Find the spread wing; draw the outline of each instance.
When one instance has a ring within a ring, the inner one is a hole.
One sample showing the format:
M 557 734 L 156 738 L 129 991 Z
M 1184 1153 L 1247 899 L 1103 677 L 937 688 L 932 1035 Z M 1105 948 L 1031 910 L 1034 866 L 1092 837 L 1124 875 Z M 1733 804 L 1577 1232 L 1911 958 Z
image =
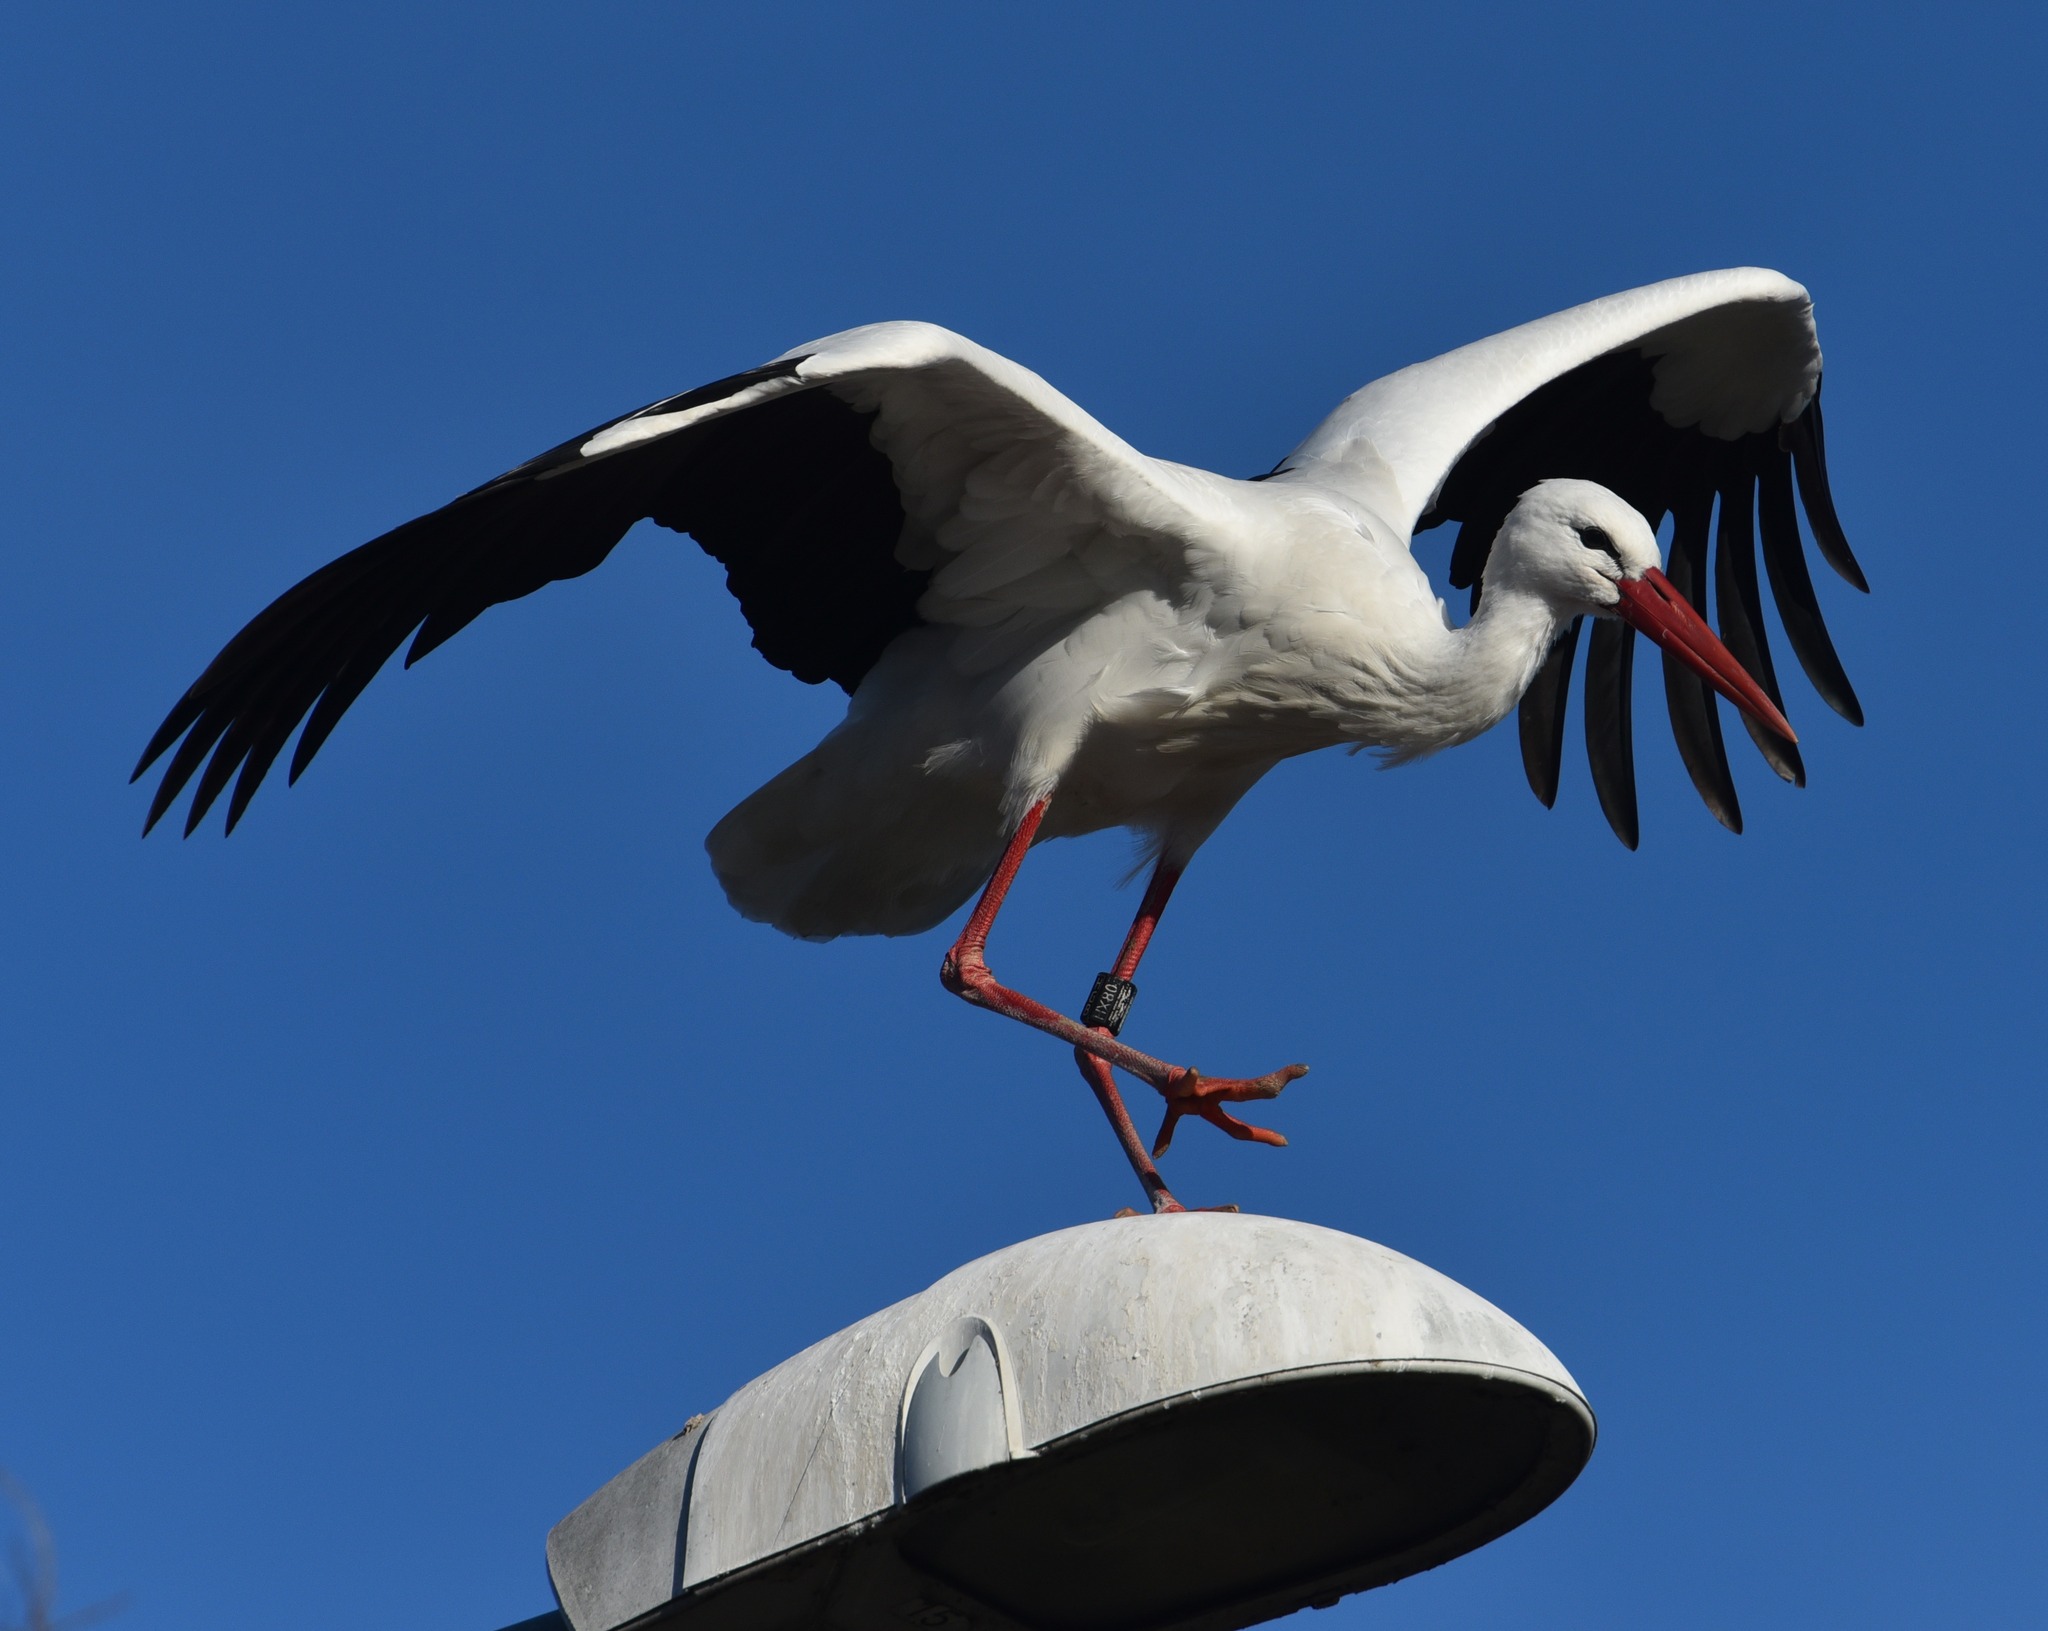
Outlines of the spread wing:
M 408 638 L 408 666 L 494 605 L 594 569 L 641 518 L 690 534 L 721 563 L 764 657 L 808 682 L 834 681 L 850 693 L 897 635 L 923 621 L 965 626 L 958 661 L 991 663 L 1047 625 L 1103 603 L 1142 565 L 1202 524 L 1191 474 L 1140 455 L 1029 371 L 938 327 L 886 322 L 814 342 L 766 365 L 661 401 L 592 430 L 337 559 L 284 593 L 231 640 L 172 709 L 143 753 L 136 778 L 174 745 L 147 817 L 153 827 L 197 774 L 185 831 L 189 835 L 232 780 L 225 825 L 230 832 L 296 729 L 289 779 L 296 780 L 350 705 Z
M 1387 376 L 1350 397 L 1282 467 L 1314 466 L 1348 485 L 1411 533 L 1456 521 L 1450 580 L 1474 593 L 1500 523 L 1521 493 L 1545 477 L 1590 478 L 1621 494 L 1656 526 L 1673 518 L 1667 573 L 1782 709 L 1783 703 L 1765 633 L 1761 584 L 1768 582 L 1791 650 L 1822 700 L 1855 725 L 1862 710 L 1832 646 L 1808 569 L 1797 510 L 1803 507 L 1814 547 L 1857 590 L 1868 589 L 1837 518 L 1827 481 L 1820 403 L 1821 359 L 1806 289 L 1772 271 L 1741 269 L 1694 275 L 1626 292 L 1534 322 Z M 1630 714 L 1634 630 L 1600 618 L 1587 645 L 1585 720 L 1588 753 L 1599 801 L 1617 836 L 1632 849 L 1639 839 Z M 1667 655 L 1663 683 L 1674 736 L 1695 788 L 1717 819 L 1739 833 L 1742 818 L 1712 689 Z M 1521 747 L 1532 791 L 1548 806 L 1557 793 L 1571 671 L 1579 634 L 1576 624 L 1551 652 L 1520 706 Z M 1804 785 L 1798 749 L 1742 718 L 1759 751 L 1783 779 Z

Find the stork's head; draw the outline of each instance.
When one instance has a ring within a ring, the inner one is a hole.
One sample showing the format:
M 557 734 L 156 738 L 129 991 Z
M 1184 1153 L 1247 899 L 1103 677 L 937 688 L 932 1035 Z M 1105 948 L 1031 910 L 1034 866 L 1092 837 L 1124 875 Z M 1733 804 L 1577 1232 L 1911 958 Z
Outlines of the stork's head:
M 1605 486 L 1585 480 L 1551 478 L 1523 493 L 1501 526 L 1483 576 L 1484 586 L 1531 594 L 1547 603 L 1563 622 L 1582 615 L 1619 617 L 1692 669 L 1730 701 L 1789 742 L 1798 740 L 1779 709 L 1663 574 L 1655 533 L 1641 513 Z

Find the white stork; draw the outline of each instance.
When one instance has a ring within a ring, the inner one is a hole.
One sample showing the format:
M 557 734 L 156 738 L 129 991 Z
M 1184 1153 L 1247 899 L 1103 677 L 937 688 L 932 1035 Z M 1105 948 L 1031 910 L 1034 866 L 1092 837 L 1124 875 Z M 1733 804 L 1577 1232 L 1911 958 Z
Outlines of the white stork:
M 1804 774 L 1765 644 L 1756 538 L 1792 650 L 1824 700 L 1854 723 L 1861 713 L 1826 634 L 1803 555 L 1794 482 L 1822 557 L 1863 588 L 1826 487 L 1819 399 L 1821 364 L 1807 291 L 1774 271 L 1740 268 L 1675 279 L 1592 302 L 1401 370 L 1354 393 L 1267 476 L 1238 480 L 1142 455 L 1028 370 L 938 326 L 896 321 L 853 329 L 607 423 L 348 553 L 284 593 L 232 639 L 162 722 L 135 775 L 177 743 L 147 817 L 153 826 L 196 773 L 188 835 L 232 779 L 228 831 L 299 724 L 294 781 L 352 702 L 409 635 L 408 665 L 495 604 L 593 569 L 642 517 L 691 535 L 720 562 L 763 656 L 808 683 L 835 682 L 852 696 L 842 724 L 718 823 L 706 841 L 715 872 L 739 912 L 804 938 L 925 932 L 983 890 L 942 970 L 948 990 L 1069 1042 L 1156 1209 L 1178 1209 L 1152 1162 L 1184 1113 L 1248 1140 L 1284 1143 L 1223 1106 L 1278 1093 L 1303 1065 L 1244 1079 L 1205 1078 L 1117 1040 L 1140 959 L 1182 869 L 1245 792 L 1283 758 L 1341 744 L 1404 763 L 1480 735 L 1520 705 L 1523 761 L 1539 799 L 1555 798 L 1572 656 L 1588 616 L 1586 736 L 1600 804 L 1625 845 L 1638 840 L 1629 713 L 1634 633 L 1662 646 L 1668 710 L 1685 765 L 1714 816 L 1741 830 L 1714 693 L 1731 700 L 1769 766 L 1795 784 Z M 1134 829 L 1154 859 L 1151 880 L 1123 949 L 1075 1020 L 998 983 L 984 956 L 991 925 L 1031 843 L 1118 826 Z M 1410 550 L 1415 533 L 1459 521 L 1449 579 L 1474 594 L 1471 619 L 1455 626 Z M 1112 1065 L 1161 1091 L 1167 1118 L 1149 1154 L 1124 1111 Z M 1673 518 L 1667 578 L 1655 531 Z M 1712 579 L 1721 637 L 1702 619 Z

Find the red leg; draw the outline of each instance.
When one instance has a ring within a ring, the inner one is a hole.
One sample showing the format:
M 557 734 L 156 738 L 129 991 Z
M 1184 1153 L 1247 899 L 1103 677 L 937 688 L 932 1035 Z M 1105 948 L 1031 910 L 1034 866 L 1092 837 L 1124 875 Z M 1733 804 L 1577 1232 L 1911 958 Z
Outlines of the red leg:
M 1220 1109 L 1224 1102 L 1273 1097 L 1308 1068 L 1298 1064 L 1251 1079 L 1206 1079 L 1193 1069 L 1171 1065 L 1120 1042 L 1106 1027 L 1088 1027 L 996 981 L 985 956 L 989 932 L 1044 817 L 1048 801 L 1042 799 L 1027 811 L 1011 838 L 984 893 L 941 967 L 942 983 L 961 998 L 1069 1041 L 1087 1061 L 1120 1067 L 1152 1085 L 1168 1099 L 1168 1118 L 1156 1148 L 1163 1151 L 1174 1123 L 1185 1113 L 1201 1115 L 1238 1138 L 1284 1144 L 1279 1134 L 1239 1122 Z M 1142 1146 L 1105 1067 L 1099 1078 L 1091 1068 L 1088 1077 L 1156 1210 L 1177 1208 Z M 1118 968 L 1136 968 L 1179 873 L 1161 867 L 1153 879 L 1118 961 Z
M 1112 1071 L 1107 1063 L 1077 1047 L 1074 1054 L 1084 1076 L 1105 1114 L 1155 1213 L 1186 1211 L 1166 1186 L 1152 1156 L 1147 1150 L 1114 1083 Z
M 1110 1123 L 1156 1214 L 1187 1210 L 1172 1196 L 1154 1162 L 1158 1151 L 1146 1150 L 1116 1087 L 1109 1063 L 1078 1046 L 1075 1050 L 1075 1060 Z M 1108 978 L 1128 983 L 1134 974 L 1182 870 L 1162 862 L 1154 869 L 1142 902 Z M 1116 1033 L 1109 1025 L 1090 1026 L 1105 1037 Z
M 1287 1141 L 1279 1132 L 1245 1123 L 1223 1110 L 1223 1104 L 1248 1095 L 1232 1095 L 1229 1101 L 1215 1091 L 1221 1084 L 1204 1081 L 1192 1071 L 1172 1090 L 1167 1090 L 1167 1113 L 1149 1154 L 1154 1159 L 1166 1152 L 1179 1119 L 1193 1113 L 1237 1139 L 1283 1147 Z M 1116 962 L 1103 978 L 1127 984 L 1133 978 L 1184 869 L 1162 858 L 1156 866 Z M 1099 1098 L 1114 1091 L 1107 1063 L 1077 1048 L 1077 1061 Z M 1097 1026 L 1102 1035 L 1116 1034 L 1109 1026 Z M 1276 1085 L 1271 1093 L 1256 1094 L 1270 1098 L 1280 1090 Z

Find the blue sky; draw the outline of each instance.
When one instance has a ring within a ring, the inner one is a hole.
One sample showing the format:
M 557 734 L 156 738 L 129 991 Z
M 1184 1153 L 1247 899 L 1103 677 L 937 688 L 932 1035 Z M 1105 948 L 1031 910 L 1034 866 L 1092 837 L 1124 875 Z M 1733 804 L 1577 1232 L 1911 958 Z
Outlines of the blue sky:
M 2043 30 L 2022 8 L 990 7 L 76 6 L 0 18 L 0 404 L 9 456 L 0 639 L 0 1459 L 39 1496 L 61 1544 L 68 1602 L 128 1592 L 124 1624 L 180 1631 L 391 1624 L 487 1631 L 545 1608 L 544 1530 L 618 1467 L 775 1361 L 987 1249 L 1121 1207 L 1134 1190 L 1063 1049 L 946 999 L 933 978 L 945 937 L 802 946 L 731 914 L 699 848 L 716 816 L 815 740 L 839 702 L 761 664 L 712 564 L 674 534 L 636 533 L 601 572 L 492 614 L 417 669 L 373 686 L 297 789 L 266 788 L 235 838 L 137 839 L 146 799 L 122 780 L 160 714 L 241 621 L 314 565 L 593 422 L 862 320 L 922 316 L 1018 357 L 1147 451 L 1240 474 L 1268 468 L 1346 391 L 1390 368 L 1599 293 L 1699 268 L 1761 262 L 1806 281 L 1819 305 L 1835 493 L 1876 592 L 1820 589 L 1871 723 L 1851 731 L 1789 677 L 1813 784 L 1794 794 L 1743 751 L 1747 837 L 1715 827 L 1684 782 L 1647 666 L 1638 733 L 1645 843 L 1629 856 L 1606 833 L 1575 745 L 1554 812 L 1528 797 L 1510 730 L 1399 773 L 1324 754 L 1271 775 L 1196 862 L 1150 960 L 1130 1039 L 1217 1070 L 1315 1064 L 1266 1116 L 1294 1145 L 1254 1150 L 1187 1126 L 1167 1166 L 1182 1193 L 1364 1233 L 1448 1271 L 1532 1326 L 1587 1387 L 1604 1430 L 1592 1467 L 1555 1509 L 1481 1555 L 1335 1610 L 1334 1627 L 2015 1624 L 2038 1611 L 2043 1300 L 2039 570 Z M 1035 854 L 996 940 L 996 967 L 1053 1000 L 1078 1002 L 1131 910 L 1113 835 Z

